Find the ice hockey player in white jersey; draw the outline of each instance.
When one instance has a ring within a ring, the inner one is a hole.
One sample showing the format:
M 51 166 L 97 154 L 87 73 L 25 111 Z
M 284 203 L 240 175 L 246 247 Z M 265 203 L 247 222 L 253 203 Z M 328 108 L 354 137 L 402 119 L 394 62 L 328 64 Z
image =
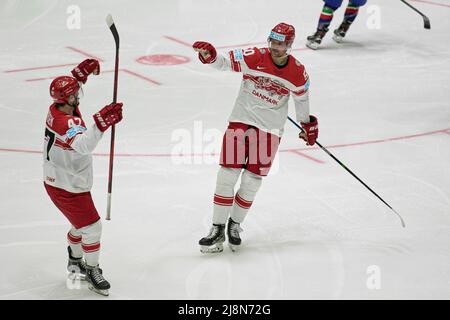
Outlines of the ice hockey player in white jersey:
M 100 70 L 99 61 L 92 59 L 86 59 L 71 71 L 73 76 L 61 76 L 54 79 L 50 86 L 50 94 L 54 101 L 49 109 L 46 121 L 45 137 L 43 157 L 44 185 L 51 200 L 70 222 L 72 226 L 67 235 L 69 260 L 68 265 L 68 271 L 82 280 L 88 280 L 90 289 L 103 295 L 109 295 L 110 283 L 103 277 L 103 273 L 99 266 L 100 243 L 102 228 L 101 221 L 92 199 L 90 192 L 93 180 L 92 153 L 105 131 L 112 125 L 122 121 L 122 103 L 114 103 L 106 106 L 93 115 L 94 123 L 91 127 L 86 127 L 79 109 L 79 96 L 81 85 L 86 83 L 89 74 L 99 74 Z
M 230 248 L 235 251 L 241 243 L 240 233 L 242 230 L 240 225 L 244 220 L 262 183 L 262 178 L 268 174 L 279 145 L 288 113 L 288 102 L 291 94 L 294 100 L 297 121 L 300 122 L 306 133 L 298 136 L 312 146 L 318 136 L 318 122 L 315 116 L 310 115 L 309 104 L 309 77 L 303 65 L 290 54 L 291 47 L 295 37 L 295 30 L 293 26 L 285 23 L 280 23 L 272 29 L 268 38 L 268 48 L 234 49 L 225 56 L 217 53 L 213 45 L 207 42 L 198 41 L 193 44 L 194 50 L 198 52 L 198 57 L 201 62 L 209 65 L 218 70 L 241 72 L 243 76 L 240 90 L 230 117 L 228 127 L 224 135 L 214 197 L 213 224 L 208 235 L 199 240 L 201 253 L 222 252 L 225 240 L 225 225 Z M 234 187 L 241 175 L 241 185 L 235 194 Z

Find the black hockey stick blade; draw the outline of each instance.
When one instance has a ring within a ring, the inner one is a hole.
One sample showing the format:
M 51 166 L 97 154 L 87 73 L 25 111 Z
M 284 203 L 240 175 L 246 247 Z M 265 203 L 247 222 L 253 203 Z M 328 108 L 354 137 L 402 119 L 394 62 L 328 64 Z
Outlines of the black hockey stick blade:
M 423 16 L 424 22 L 424 28 L 427 29 L 431 29 L 430 19 L 426 16 Z
M 401 222 L 402 227 L 404 228 L 406 227 L 405 223 L 403 219 L 397 211 L 395 210 L 384 200 L 374 191 L 355 174 L 349 169 L 338 159 L 330 152 L 317 141 L 316 140 L 316 144 L 326 153 L 342 167 L 355 178 L 363 185 L 374 195 L 381 201 L 390 209 L 397 215 Z M 297 123 L 291 118 L 288 115 L 288 120 L 291 122 L 298 128 L 304 133 L 304 129 Z
M 431 29 L 431 26 L 430 19 L 425 15 L 413 6 L 404 0 L 399 0 L 408 6 L 422 16 L 424 23 L 424 28 L 427 29 Z

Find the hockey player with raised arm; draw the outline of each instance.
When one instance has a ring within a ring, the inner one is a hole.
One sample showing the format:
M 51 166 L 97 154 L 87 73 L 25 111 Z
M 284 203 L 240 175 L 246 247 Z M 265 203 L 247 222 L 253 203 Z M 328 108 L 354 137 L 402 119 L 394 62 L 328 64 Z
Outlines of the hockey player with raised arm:
M 312 35 L 307 37 L 307 41 L 306 45 L 310 48 L 314 50 L 318 48 L 329 29 L 332 20 L 335 12 L 342 4 L 344 0 L 323 0 L 324 4 L 319 20 L 316 32 Z M 334 31 L 333 36 L 333 40 L 338 43 L 342 42 L 342 41 L 350 27 L 356 18 L 358 14 L 360 7 L 366 4 L 367 0 L 350 0 L 346 8 L 343 21 L 338 28 Z
M 76 275 L 82 280 L 87 280 L 90 284 L 90 289 L 103 295 L 109 295 L 110 283 L 105 279 L 99 266 L 100 243 L 102 228 L 100 217 L 94 205 L 90 192 L 93 181 L 92 153 L 106 129 L 122 120 L 122 103 L 114 103 L 106 106 L 93 115 L 94 125 L 86 126 L 79 109 L 79 94 L 81 90 L 81 85 L 86 83 L 89 74 L 99 75 L 100 67 L 98 60 L 87 59 L 72 70 L 72 76 L 61 76 L 54 79 L 50 86 L 50 94 L 54 101 L 49 109 L 46 121 L 45 137 L 43 157 L 44 185 L 51 200 L 70 222 L 72 226 L 67 235 L 68 243 L 68 271 Z
M 241 245 L 240 233 L 242 230 L 240 225 L 244 220 L 262 183 L 263 177 L 268 174 L 279 145 L 288 113 L 288 102 L 291 94 L 294 100 L 297 120 L 307 133 L 298 136 L 306 141 L 308 145 L 313 145 L 318 135 L 318 127 L 317 118 L 311 115 L 309 109 L 309 77 L 303 65 L 290 54 L 291 47 L 295 37 L 295 27 L 285 23 L 280 23 L 272 29 L 268 38 L 268 48 L 235 49 L 229 52 L 227 56 L 219 55 L 212 44 L 200 41 L 193 43 L 193 48 L 199 53 L 198 57 L 201 62 L 209 65 L 218 70 L 241 72 L 243 76 L 240 90 L 230 117 L 228 128 L 224 134 L 214 197 L 212 226 L 208 235 L 199 240 L 201 252 L 206 253 L 223 251 L 223 242 L 225 242 L 225 225 L 230 248 L 234 251 Z M 241 175 L 241 182 L 239 188 L 235 194 L 235 185 Z

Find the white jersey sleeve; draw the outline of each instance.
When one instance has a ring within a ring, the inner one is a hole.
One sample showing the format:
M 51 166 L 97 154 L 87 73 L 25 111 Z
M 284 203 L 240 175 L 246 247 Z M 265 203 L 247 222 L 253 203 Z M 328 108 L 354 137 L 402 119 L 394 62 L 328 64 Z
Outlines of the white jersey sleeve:
M 244 59 L 244 55 L 246 51 L 241 49 L 235 49 L 230 51 L 226 57 L 218 52 L 216 60 L 212 63 L 210 65 L 214 68 L 220 71 L 229 71 L 242 72 L 248 69 Z M 249 49 L 252 50 L 254 49 Z
M 305 92 L 299 95 L 295 94 L 294 92 L 293 97 L 296 113 L 296 118 L 297 122 L 309 123 L 310 122 L 309 117 L 310 113 L 309 94 L 309 90 L 306 90 Z M 309 87 L 309 83 L 308 81 L 308 85 Z
M 231 71 L 232 69 L 230 60 L 226 58 L 222 55 L 221 54 L 217 54 L 217 56 L 216 60 L 212 63 L 211 62 L 210 66 L 220 71 Z
M 98 127 L 94 124 L 82 133 L 76 135 L 70 145 L 75 151 L 83 155 L 91 154 L 95 148 L 102 137 L 103 133 L 98 129 Z

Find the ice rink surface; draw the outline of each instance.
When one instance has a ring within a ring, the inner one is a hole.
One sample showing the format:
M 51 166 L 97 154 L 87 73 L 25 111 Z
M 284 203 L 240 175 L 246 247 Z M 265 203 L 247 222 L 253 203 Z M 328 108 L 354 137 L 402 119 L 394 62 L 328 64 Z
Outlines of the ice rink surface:
M 91 56 L 101 60 L 102 75 L 89 77 L 80 108 L 88 125 L 92 123 L 91 115 L 112 100 L 114 41 L 104 19 L 111 12 L 121 36 L 119 100 L 124 102 L 124 120 L 116 129 L 116 152 L 111 221 L 103 221 L 101 267 L 111 284 L 110 299 L 450 299 L 450 0 L 410 1 L 431 18 L 432 30 L 424 30 L 421 17 L 397 0 L 371 0 L 362 8 L 344 43 L 337 45 L 328 35 L 319 51 L 305 50 L 305 37 L 314 31 L 322 5 L 321 0 L 239 1 L 205 0 L 188 1 L 111 1 L 1 0 L 0 5 L 0 95 L 0 196 L 0 299 L 104 299 L 82 286 L 81 290 L 66 288 L 66 234 L 70 226 L 45 194 L 42 181 L 42 150 L 46 114 L 51 101 L 47 90 L 53 76 L 68 75 L 74 65 Z M 269 30 L 282 20 L 297 27 L 293 55 L 305 65 L 311 79 L 311 113 L 318 117 L 320 129 L 319 141 L 365 181 L 403 216 L 407 226 L 404 230 L 394 214 L 322 151 L 305 145 L 297 137 L 297 129 L 287 122 L 277 162 L 264 183 L 243 226 L 243 247 L 237 254 L 226 248 L 221 255 L 201 255 L 197 243 L 210 227 L 220 141 L 241 82 L 241 74 L 216 71 L 198 61 L 190 46 L 196 40 L 210 41 L 223 53 L 233 48 L 264 46 Z M 109 132 L 98 146 L 94 160 L 95 181 L 92 193 L 100 214 L 105 217 L 109 142 Z M 159 64 L 142 64 L 137 59 L 151 55 Z M 344 7 L 337 12 L 331 30 L 341 22 Z M 80 28 L 73 28 L 79 11 Z M 171 66 L 170 61 L 183 62 Z

